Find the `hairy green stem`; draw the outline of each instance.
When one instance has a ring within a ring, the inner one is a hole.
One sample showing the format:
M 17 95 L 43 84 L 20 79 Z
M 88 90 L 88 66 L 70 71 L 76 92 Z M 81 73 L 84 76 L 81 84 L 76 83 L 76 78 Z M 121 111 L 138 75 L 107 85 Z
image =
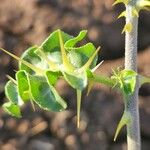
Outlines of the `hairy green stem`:
M 139 118 L 138 99 L 139 81 L 138 76 L 137 78 L 136 87 L 134 93 L 130 96 L 128 96 L 127 101 L 125 105 L 125 109 L 131 114 L 132 121 L 131 122 L 127 124 L 127 144 L 128 150 L 139 150 L 141 149 L 140 134 Z M 138 17 L 133 17 L 132 12 L 132 7 L 133 7 L 136 0 L 132 0 L 132 4 L 130 4 L 130 3 L 126 5 L 126 23 L 131 23 L 133 28 L 131 32 L 127 32 L 126 30 L 125 39 L 125 69 L 133 70 L 137 72 L 137 44 L 138 26 Z

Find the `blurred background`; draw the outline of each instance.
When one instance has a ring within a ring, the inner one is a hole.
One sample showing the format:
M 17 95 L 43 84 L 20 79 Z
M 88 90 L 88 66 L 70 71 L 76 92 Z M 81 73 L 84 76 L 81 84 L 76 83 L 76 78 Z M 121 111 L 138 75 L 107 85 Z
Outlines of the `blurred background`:
M 35 113 L 32 109 L 30 103 L 22 108 L 23 116 L 21 119 L 16 119 L 8 115 L 0 108 L 0 150 L 126 150 L 126 130 L 123 129 L 116 142 L 112 142 L 116 128 L 123 112 L 123 106 L 122 97 L 120 93 L 102 85 L 95 85 L 89 96 L 87 97 L 85 92 L 82 99 L 81 122 L 80 130 L 76 128 L 76 96 L 75 91 L 70 88 L 64 81 L 60 81 L 57 86 L 58 92 L 68 101 L 68 110 L 58 113 L 54 113 L 42 111 L 37 107 Z M 112 7 L 113 0 L 0 0 L 0 46 L 14 53 L 19 57 L 25 49 L 32 45 L 39 44 L 53 31 L 59 28 L 72 35 L 77 35 L 80 30 L 84 29 L 88 30 L 88 34 L 87 41 L 91 41 L 97 46 L 101 45 L 101 50 L 99 54 L 99 61 L 104 60 L 103 64 L 97 71 L 97 73 L 111 76 L 111 69 L 124 66 L 124 37 L 121 33 L 124 23 L 124 19 L 116 19 L 118 15 L 124 8 L 123 6 Z M 142 11 L 140 15 L 139 20 L 138 70 L 141 75 L 150 76 L 150 13 Z M 140 88 L 139 95 L 139 101 L 141 126 L 142 146 L 142 150 L 150 150 L 150 85 L 145 85 Z M 17 62 L 5 54 L 0 51 L 0 104 L 2 105 L 6 100 L 4 92 L 4 86 L 7 80 L 6 73 L 13 77 L 18 67 Z

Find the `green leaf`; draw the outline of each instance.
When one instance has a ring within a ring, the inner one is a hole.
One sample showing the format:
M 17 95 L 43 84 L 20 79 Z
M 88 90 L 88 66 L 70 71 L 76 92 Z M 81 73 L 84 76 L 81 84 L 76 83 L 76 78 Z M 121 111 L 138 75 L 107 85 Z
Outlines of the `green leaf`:
M 21 114 L 19 106 L 11 102 L 6 102 L 8 103 L 4 103 L 3 106 L 2 106 L 5 111 L 9 114 L 15 117 L 20 118 L 21 118 Z
M 59 31 L 61 32 L 61 35 L 64 43 L 70 39 L 73 38 L 73 37 L 68 34 L 64 33 L 63 31 L 58 30 L 55 31 L 49 35 L 49 37 L 42 43 L 41 48 L 42 48 L 44 52 L 51 52 L 49 53 L 56 51 L 60 51 L 60 46 L 59 35 Z
M 86 30 L 82 30 L 82 32 L 81 30 L 77 37 L 75 37 L 69 40 L 65 43 L 65 48 L 67 48 L 67 50 L 72 49 L 72 47 L 75 47 L 78 42 L 79 42 L 86 36 L 87 32 Z
M 63 64 L 62 63 L 62 59 L 61 52 L 60 51 L 57 51 L 53 52 L 47 55 L 49 60 L 50 60 L 56 64 L 59 65 Z
M 6 85 L 5 86 L 5 94 L 7 98 L 8 98 L 11 103 L 18 105 L 22 105 L 23 103 L 22 99 L 21 98 L 18 94 L 18 92 L 16 84 L 11 81 L 8 81 Z
M 88 78 L 92 78 L 93 77 L 93 73 L 92 70 L 88 69 L 87 68 L 86 73 Z
M 70 63 L 66 63 L 67 61 L 67 54 L 65 48 L 64 50 L 64 46 L 63 42 L 65 42 L 70 39 L 73 38 L 73 37 L 67 34 L 60 30 L 56 30 L 55 32 L 51 33 L 49 37 L 45 40 L 39 48 L 40 49 L 37 49 L 35 53 L 41 58 L 42 58 L 43 62 L 45 60 L 49 66 L 49 69 L 52 71 L 58 71 L 62 69 L 62 65 L 64 65 L 64 67 Z
M 27 78 L 27 73 L 23 70 L 21 70 L 17 72 L 16 75 L 17 83 L 18 87 L 17 85 L 18 89 L 18 92 L 20 96 L 23 100 L 24 102 L 28 102 L 26 101 L 30 100 L 29 87 L 28 79 Z
M 62 73 L 58 72 L 46 71 L 46 77 L 49 83 L 49 84 L 54 85 L 55 85 L 58 79 L 61 74 Z
M 123 70 L 122 72 L 121 70 L 121 75 L 123 83 L 123 89 L 126 95 L 130 95 L 133 94 L 134 90 L 135 90 L 136 82 L 137 73 L 131 70 Z
M 65 109 L 66 109 L 67 105 L 65 101 L 61 98 L 55 89 L 52 85 L 48 84 L 48 81 L 44 78 L 46 77 L 38 76 L 33 76 L 29 75 L 28 78 L 29 78 L 30 90 L 33 100 L 42 108 L 46 110 L 53 111 L 61 111 Z
M 66 42 L 64 46 L 65 48 L 68 52 L 68 54 L 70 61 L 74 67 L 79 68 L 83 66 L 89 59 L 94 53 L 96 50 L 95 46 L 91 43 L 88 43 L 84 45 L 78 47 L 77 44 L 86 36 L 87 32 L 88 31 L 84 30 L 80 32 L 78 36 L 71 39 Z M 96 56 L 92 63 L 90 67 L 92 68 L 96 65 L 98 57 L 99 56 Z
M 120 71 L 118 70 L 117 72 L 113 71 L 114 75 L 111 77 L 114 81 L 115 85 L 118 85 L 122 91 L 125 95 L 129 95 L 133 94 L 134 90 L 135 90 L 136 82 L 137 73 L 135 71 L 131 70 L 124 70 Z
M 83 66 L 88 59 L 88 58 L 83 55 L 82 55 L 74 50 L 70 50 L 72 51 L 69 51 L 68 55 L 70 62 L 75 68 L 79 68 Z
M 48 68 L 48 66 L 47 62 L 41 59 L 35 52 L 38 48 L 37 46 L 32 46 L 34 47 L 31 47 L 26 50 L 25 51 L 22 55 L 21 58 L 22 59 L 28 62 L 34 66 L 42 69 L 43 70 Z M 31 74 L 35 74 L 36 72 L 28 66 L 24 64 L 21 62 L 19 64 L 19 68 L 20 70 L 24 70 L 28 73 Z
M 65 79 L 70 85 L 71 86 L 75 89 L 82 90 L 87 86 L 87 77 L 86 72 L 75 72 L 73 73 L 63 72 L 63 75 Z

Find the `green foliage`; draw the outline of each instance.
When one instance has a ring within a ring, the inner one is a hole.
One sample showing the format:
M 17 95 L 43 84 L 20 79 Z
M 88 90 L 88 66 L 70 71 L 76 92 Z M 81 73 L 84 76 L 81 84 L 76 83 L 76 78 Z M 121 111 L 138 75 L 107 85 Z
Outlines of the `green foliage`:
M 96 50 L 95 46 L 91 42 L 84 45 L 78 46 L 80 41 L 84 39 L 87 33 L 85 30 L 81 31 L 77 37 L 74 37 L 59 30 L 57 30 L 50 34 L 49 37 L 39 46 L 33 46 L 29 48 L 24 52 L 20 58 L 1 48 L 6 53 L 19 61 L 19 71 L 16 72 L 16 80 L 9 77 L 10 81 L 6 84 L 5 89 L 6 95 L 10 102 L 4 104 L 5 110 L 10 114 L 17 117 L 21 116 L 20 110 L 19 106 L 20 106 L 27 102 L 31 101 L 31 103 L 35 102 L 39 107 L 45 110 L 54 111 L 61 111 L 67 108 L 67 104 L 59 95 L 54 86 L 60 78 L 64 78 L 72 88 L 74 88 L 77 92 L 78 110 L 77 108 L 78 120 L 78 125 L 79 127 L 81 99 L 82 92 L 86 87 L 88 83 L 88 79 L 87 70 L 93 69 L 96 65 L 98 56 L 97 55 L 99 49 Z
M 61 111 L 65 109 L 66 109 L 67 105 L 65 101 L 61 98 L 53 86 L 47 82 L 46 78 L 42 76 L 36 76 L 28 75 L 28 77 L 30 88 L 31 95 L 34 101 L 42 108 L 46 110 L 53 111 Z
M 127 95 L 132 95 L 134 91 L 136 85 L 136 81 L 137 73 L 132 70 L 121 70 L 123 71 L 116 70 L 118 71 L 113 71 L 114 74 L 113 75 L 111 78 L 113 79 L 115 84 L 114 85 L 114 86 L 118 86 L 121 90 L 123 93 L 123 94 L 129 96 Z
M 3 104 L 3 109 L 9 114 L 15 117 L 20 118 L 21 116 L 21 114 L 19 106 L 11 102 L 5 102 L 7 103 Z
M 16 73 L 15 80 L 8 75 L 9 80 L 6 85 L 5 88 L 6 97 L 10 100 L 3 105 L 4 110 L 13 116 L 17 117 L 21 117 L 20 107 L 27 102 L 31 102 L 31 104 L 35 103 L 41 108 L 45 110 L 52 111 L 62 111 L 67 108 L 67 104 L 65 100 L 63 100 L 55 88 L 55 84 L 57 83 L 60 78 L 63 78 L 72 88 L 76 90 L 77 96 L 77 125 L 79 128 L 82 91 L 88 86 L 88 94 L 94 84 L 94 82 L 98 82 L 110 86 L 115 86 L 120 88 L 124 95 L 128 96 L 133 94 L 136 85 L 136 81 L 137 73 L 131 70 L 121 70 L 114 71 L 113 77 L 109 78 L 104 76 L 97 75 L 93 72 L 101 65 L 102 61 L 96 66 L 98 56 L 97 54 L 100 48 L 98 46 L 97 50 L 92 43 L 88 43 L 84 45 L 79 46 L 80 42 L 86 37 L 87 31 L 84 30 L 80 32 L 78 36 L 74 37 L 60 30 L 56 30 L 39 46 L 33 46 L 29 48 L 24 52 L 20 58 L 9 52 L 1 48 L 1 50 L 9 55 L 19 61 L 19 69 Z M 122 126 L 126 123 L 127 117 L 122 117 L 126 120 L 121 121 L 116 132 L 116 138 Z
M 7 98 L 8 98 L 11 103 L 18 105 L 22 105 L 23 103 L 22 99 L 21 98 L 18 94 L 18 92 L 17 87 L 15 83 L 11 81 L 8 81 L 5 87 L 5 94 Z

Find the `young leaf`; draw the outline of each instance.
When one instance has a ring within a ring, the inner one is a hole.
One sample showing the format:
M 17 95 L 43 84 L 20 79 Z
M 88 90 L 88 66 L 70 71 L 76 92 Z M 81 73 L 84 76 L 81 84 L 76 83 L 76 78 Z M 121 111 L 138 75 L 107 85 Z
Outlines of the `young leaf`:
M 9 80 L 5 86 L 5 94 L 7 98 L 8 98 L 11 103 L 18 105 L 22 105 L 23 103 L 22 99 L 21 98 L 18 94 L 17 86 L 14 82 L 10 81 Z
M 71 86 L 75 89 L 82 90 L 87 86 L 87 77 L 86 72 L 83 72 L 79 73 L 81 72 L 75 73 L 75 72 L 72 74 L 73 73 L 63 72 L 63 75 L 65 79 L 70 85 Z
M 82 55 L 74 50 L 70 50 L 68 53 L 68 57 L 70 62 L 76 69 L 82 67 L 87 60 L 87 57 L 82 56 Z
M 121 76 L 123 84 L 123 90 L 126 95 L 130 95 L 133 94 L 136 84 L 136 81 L 137 73 L 131 70 L 125 70 L 121 71 Z
M 115 79 L 115 85 L 118 85 L 122 91 L 125 95 L 129 95 L 133 94 L 136 84 L 136 81 L 137 73 L 132 70 L 121 70 L 123 71 L 119 71 L 117 72 L 113 71 L 114 73 L 115 74 L 111 77 L 114 81 Z
M 78 36 L 71 39 L 67 41 L 66 42 L 64 46 L 65 46 L 65 49 L 66 47 L 68 51 L 69 50 L 73 48 L 71 47 L 75 47 L 78 42 L 79 42 L 86 36 L 87 32 L 86 30 L 82 30 L 82 32 L 81 30 Z
M 21 59 L 31 64 L 36 68 L 41 68 L 39 69 L 43 70 L 48 68 L 48 66 L 47 62 L 41 59 L 35 52 L 38 48 L 37 46 L 34 46 L 29 48 L 22 54 Z M 21 62 L 19 64 L 19 69 L 21 70 L 25 70 L 27 73 L 32 74 L 36 74 L 36 69 L 34 69 L 27 65 Z M 43 74 L 43 71 L 42 72 Z M 40 73 L 41 75 L 41 72 Z
M 61 111 L 65 109 L 66 109 L 67 105 L 65 101 L 61 98 L 53 86 L 49 84 L 47 80 L 46 81 L 45 77 L 39 76 L 33 76 L 29 75 L 28 77 L 30 89 L 31 94 L 34 101 L 42 108 L 46 110 L 53 111 Z
M 54 63 L 56 62 L 53 62 L 50 58 L 49 60 L 48 54 L 47 56 L 45 52 L 44 54 L 44 50 L 43 52 L 42 48 L 37 48 L 39 49 L 35 50 L 35 52 L 42 60 L 42 61 L 47 63 L 49 67 L 50 70 L 57 70 L 58 68 L 57 69 L 57 64 Z
M 90 58 L 94 53 L 96 50 L 95 46 L 91 43 L 88 43 L 79 47 L 77 46 L 78 42 L 80 42 L 85 36 L 87 32 L 87 31 L 84 30 L 80 32 L 78 36 L 71 39 L 66 42 L 64 46 L 66 50 L 67 50 L 69 54 L 68 55 L 72 64 L 73 64 L 75 68 L 79 68 L 83 66 Z M 93 61 L 90 67 L 92 68 L 95 67 L 96 63 L 97 63 L 97 59 L 98 57 L 96 56 Z M 73 58 L 75 54 L 75 59 L 78 61 L 76 62 Z
M 18 87 L 17 85 L 18 89 L 18 92 L 20 96 L 23 100 L 24 102 L 28 102 L 26 101 L 30 100 L 31 96 L 30 98 L 29 87 L 29 85 L 27 77 L 27 73 L 23 70 L 21 70 L 17 72 L 16 75 L 17 83 Z
M 5 111 L 9 114 L 15 117 L 20 118 L 21 118 L 21 114 L 19 106 L 11 102 L 6 102 L 8 103 L 4 103 L 3 106 L 2 106 Z
M 47 72 L 46 70 L 46 77 L 49 83 L 49 84 L 54 85 L 55 85 L 58 79 L 61 74 L 60 72 L 53 72 L 48 70 Z
M 60 51 L 60 43 L 59 36 L 59 32 L 61 32 L 62 39 L 64 43 L 70 39 L 74 37 L 72 36 L 70 36 L 70 35 L 63 32 L 64 31 L 57 30 L 55 31 L 49 35 L 49 37 L 44 41 L 40 47 L 41 47 L 44 52 L 49 52 L 50 53 L 56 51 Z

